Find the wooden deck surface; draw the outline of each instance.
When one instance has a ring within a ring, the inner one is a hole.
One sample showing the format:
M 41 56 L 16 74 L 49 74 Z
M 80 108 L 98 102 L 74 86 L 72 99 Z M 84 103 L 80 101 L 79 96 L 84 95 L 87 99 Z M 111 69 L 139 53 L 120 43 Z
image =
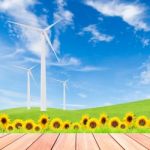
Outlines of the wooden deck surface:
M 88 134 L 80 133 L 78 134 L 0 134 L 0 150 L 52 150 L 101 150 L 146 150 L 150 149 L 150 134 Z

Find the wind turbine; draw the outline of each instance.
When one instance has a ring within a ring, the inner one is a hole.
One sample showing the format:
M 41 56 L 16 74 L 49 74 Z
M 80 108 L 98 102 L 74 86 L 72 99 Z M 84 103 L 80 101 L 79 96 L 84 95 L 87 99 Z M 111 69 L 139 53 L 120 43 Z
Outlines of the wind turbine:
M 66 92 L 67 84 L 68 80 L 64 80 L 64 81 L 52 78 L 50 78 L 62 84 L 63 86 L 63 109 L 66 110 Z
M 52 45 L 52 43 L 49 38 L 48 35 L 49 30 L 55 26 L 55 25 L 61 21 L 62 20 L 59 20 L 54 23 L 43 29 L 36 27 L 35 27 L 28 25 L 23 24 L 11 21 L 7 21 L 10 23 L 21 27 L 24 28 L 36 31 L 37 32 L 41 35 L 41 41 L 42 45 L 46 40 L 47 42 L 54 54 L 58 62 L 60 61 L 57 55 L 55 50 L 54 49 Z M 44 51 L 41 50 L 41 109 L 40 107 L 41 111 L 45 111 L 47 110 L 46 97 L 46 49 L 42 50 Z
M 27 72 L 27 109 L 31 109 L 31 87 L 30 80 L 31 82 L 30 77 L 31 77 L 35 83 L 36 85 L 36 82 L 34 78 L 32 73 L 32 69 L 33 69 L 37 66 L 32 66 L 31 68 L 27 68 L 18 66 L 15 66 L 15 67 L 25 71 Z

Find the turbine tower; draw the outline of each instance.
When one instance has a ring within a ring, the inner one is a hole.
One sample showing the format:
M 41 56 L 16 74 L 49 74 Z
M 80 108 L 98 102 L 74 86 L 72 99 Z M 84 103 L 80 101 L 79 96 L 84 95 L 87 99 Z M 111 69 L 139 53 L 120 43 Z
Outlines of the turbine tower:
M 62 84 L 63 86 L 63 109 L 66 110 L 66 92 L 67 84 L 68 80 L 66 80 L 64 81 L 52 78 L 54 80 Z
M 27 72 L 27 109 L 31 109 L 31 87 L 30 80 L 31 82 L 30 77 L 31 77 L 35 83 L 36 85 L 36 82 L 32 73 L 32 69 L 33 69 L 37 66 L 32 66 L 31 68 L 27 68 L 18 66 L 15 66 L 15 67 L 25 71 Z
M 52 43 L 49 38 L 48 35 L 49 30 L 55 26 L 55 25 L 61 21 L 62 20 L 58 20 L 58 21 L 54 23 L 43 29 L 35 27 L 28 25 L 23 24 L 11 21 L 8 21 L 9 23 L 14 24 L 23 28 L 24 28 L 36 31 L 37 32 L 41 35 L 41 41 L 42 45 L 46 40 L 47 42 L 54 54 L 58 62 L 60 61 L 52 45 Z M 41 111 L 46 111 L 47 109 L 47 105 L 46 103 L 47 101 L 46 94 L 47 96 L 46 91 L 46 49 L 42 50 L 41 48 L 41 107 Z

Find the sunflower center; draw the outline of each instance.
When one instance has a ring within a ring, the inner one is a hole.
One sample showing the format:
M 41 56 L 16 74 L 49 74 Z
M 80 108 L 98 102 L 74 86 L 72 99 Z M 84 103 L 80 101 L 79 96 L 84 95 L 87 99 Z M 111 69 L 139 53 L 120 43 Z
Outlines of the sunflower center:
M 74 129 L 79 129 L 79 126 L 78 125 L 74 125 Z
M 118 126 L 118 122 L 116 121 L 112 121 L 111 125 L 114 127 L 117 127 Z
M 2 118 L 1 120 L 2 124 L 6 124 L 7 122 L 6 118 Z
M 65 126 L 65 129 L 67 129 L 69 128 L 69 124 L 65 124 L 64 128 Z
M 120 129 L 125 129 L 125 125 L 123 124 L 122 123 L 120 127 L 122 128 Z
M 146 122 L 144 119 L 140 119 L 142 120 L 139 120 L 139 124 L 142 126 L 143 126 L 147 123 Z
M 31 130 L 33 127 L 34 126 L 30 123 L 27 123 L 26 125 L 26 129 Z
M 40 129 L 37 125 L 35 128 L 35 131 L 39 131 Z
M 103 117 L 101 120 L 101 123 L 104 124 L 106 123 L 106 118 Z
M 128 116 L 127 119 L 128 122 L 132 122 L 133 119 L 132 116 Z
M 91 122 L 90 125 L 91 128 L 96 128 L 96 123 L 95 122 Z
M 60 123 L 58 122 L 54 122 L 54 126 L 55 128 L 59 128 L 60 127 Z
M 86 125 L 88 120 L 86 119 L 84 119 L 83 122 L 84 125 Z
M 20 123 L 16 123 L 15 127 L 18 129 L 22 127 L 22 124 Z
M 43 118 L 45 119 L 42 119 L 42 124 L 44 124 L 44 126 L 47 122 L 47 119 Z
M 11 127 L 10 125 L 8 128 L 9 131 L 12 131 L 13 129 L 12 125 Z

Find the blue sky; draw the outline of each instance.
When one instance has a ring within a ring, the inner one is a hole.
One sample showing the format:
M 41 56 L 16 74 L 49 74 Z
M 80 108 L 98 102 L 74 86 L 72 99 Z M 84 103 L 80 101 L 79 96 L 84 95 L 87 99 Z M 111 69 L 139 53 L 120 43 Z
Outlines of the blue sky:
M 37 82 L 37 87 L 32 80 L 31 93 L 33 106 L 39 106 L 40 98 L 40 49 L 47 48 L 47 98 L 49 107 L 62 107 L 62 86 L 50 78 L 55 78 L 63 80 L 69 79 L 67 94 L 67 104 L 85 105 L 85 107 L 94 107 L 114 104 L 143 99 L 150 98 L 150 16 L 149 12 L 150 6 L 150 2 L 146 0 L 104 0 L 67 0 L 69 1 L 61 0 L 50 1 L 26 0 L 0 0 L 0 109 L 24 106 L 26 105 L 26 72 L 13 67 L 13 65 L 17 65 L 25 67 L 30 67 L 36 64 L 39 65 L 33 70 L 33 74 Z M 62 63 L 57 63 L 56 59 L 46 44 L 40 45 L 40 40 L 39 35 L 35 32 L 18 28 L 8 23 L 9 20 L 27 24 L 34 26 L 43 28 L 56 21 L 62 17 L 62 21 L 53 28 L 49 34 L 55 48 Z

